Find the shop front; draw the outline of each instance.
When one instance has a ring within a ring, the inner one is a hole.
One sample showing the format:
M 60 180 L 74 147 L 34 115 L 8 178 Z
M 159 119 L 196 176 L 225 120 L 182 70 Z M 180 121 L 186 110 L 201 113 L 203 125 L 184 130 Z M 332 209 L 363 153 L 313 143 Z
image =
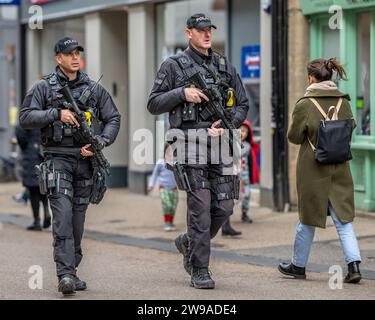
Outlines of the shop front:
M 357 209 L 368 211 L 375 211 L 375 89 L 375 0 L 358 1 L 338 0 L 315 0 L 311 1 L 301 0 L 301 5 L 304 15 L 309 16 L 311 23 L 311 59 L 322 57 L 326 58 L 337 57 L 345 66 L 348 76 L 348 81 L 340 81 L 339 88 L 350 95 L 353 114 L 357 124 L 353 137 L 352 147 L 353 159 L 351 163 L 355 192 L 355 203 Z

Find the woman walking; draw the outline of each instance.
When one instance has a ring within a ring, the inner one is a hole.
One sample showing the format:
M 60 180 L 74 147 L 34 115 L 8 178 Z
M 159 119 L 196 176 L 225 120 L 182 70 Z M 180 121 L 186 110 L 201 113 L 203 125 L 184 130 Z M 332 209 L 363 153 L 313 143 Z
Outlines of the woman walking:
M 306 279 L 305 267 L 308 261 L 310 250 L 314 235 L 315 227 L 325 228 L 327 215 L 330 215 L 336 227 L 348 268 L 348 273 L 345 279 L 345 283 L 358 283 L 361 279 L 359 265 L 361 261 L 360 251 L 352 223 L 354 219 L 354 190 L 352 178 L 348 161 L 334 164 L 323 164 L 316 160 L 314 151 L 317 144 L 319 127 L 324 114 L 329 115 L 334 111 L 339 120 L 349 119 L 353 118 L 349 102 L 350 98 L 347 94 L 340 92 L 332 79 L 335 70 L 340 79 L 346 80 L 346 72 L 336 59 L 318 59 L 309 63 L 307 68 L 309 83 L 306 94 L 297 102 L 293 114 L 293 119 L 288 134 L 289 141 L 294 144 L 301 145 L 297 163 L 297 186 L 299 217 L 300 221 L 296 228 L 296 233 L 292 263 L 281 263 L 278 268 L 281 273 L 301 279 Z
M 40 130 L 35 129 L 29 130 L 22 129 L 18 124 L 16 127 L 16 134 L 18 142 L 22 151 L 22 182 L 28 191 L 33 214 L 34 222 L 26 229 L 33 231 L 40 231 L 44 228 L 49 228 L 51 224 L 51 217 L 49 212 L 49 208 L 47 196 L 40 193 L 38 181 L 35 171 L 35 165 L 39 165 L 43 160 L 43 159 L 40 153 Z M 40 208 L 40 203 L 42 203 L 44 211 L 44 220 L 42 226 L 39 212 Z

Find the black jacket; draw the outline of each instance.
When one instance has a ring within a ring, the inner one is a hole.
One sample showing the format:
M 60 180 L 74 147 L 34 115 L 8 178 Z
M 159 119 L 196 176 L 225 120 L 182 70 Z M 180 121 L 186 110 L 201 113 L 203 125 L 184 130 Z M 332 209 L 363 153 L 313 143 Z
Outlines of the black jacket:
M 149 99 L 147 107 L 150 113 L 154 115 L 158 115 L 169 112 L 171 128 L 178 127 L 180 122 L 178 119 L 181 115 L 181 108 L 186 101 L 184 93 L 185 77 L 181 68 L 174 57 L 170 57 L 162 64 L 157 74 Z M 239 128 L 244 120 L 246 119 L 249 107 L 249 103 L 242 82 L 233 65 L 229 63 L 227 65 L 227 74 L 230 86 L 234 89 L 236 102 L 235 113 L 233 121 L 236 127 Z M 215 68 L 218 68 L 213 58 L 214 53 L 211 50 L 209 56 L 205 56 L 198 52 L 191 46 L 184 51 L 200 66 L 203 62 Z
M 40 151 L 40 130 L 36 129 L 28 130 L 22 129 L 20 125 L 16 125 L 16 136 L 20 147 L 22 152 L 22 182 L 25 187 L 38 187 L 38 182 L 35 171 L 35 165 L 39 165 L 43 160 Z
M 51 108 L 52 93 L 46 80 L 43 79 L 37 82 L 27 93 L 21 108 L 19 116 L 20 124 L 24 129 L 44 128 L 58 119 L 58 110 L 55 108 Z M 105 140 L 108 145 L 112 144 L 115 140 L 119 131 L 121 117 L 109 93 L 99 84 L 96 88 L 94 94 L 96 101 L 96 107 L 99 111 L 99 119 L 104 123 L 104 128 L 101 135 Z M 79 86 L 86 85 L 88 77 L 86 74 L 80 71 L 78 72 L 77 79 L 73 81 L 69 81 L 62 71 L 57 66 L 56 71 L 57 78 L 60 83 L 68 83 L 71 90 Z M 89 84 L 92 86 L 95 82 L 89 79 Z

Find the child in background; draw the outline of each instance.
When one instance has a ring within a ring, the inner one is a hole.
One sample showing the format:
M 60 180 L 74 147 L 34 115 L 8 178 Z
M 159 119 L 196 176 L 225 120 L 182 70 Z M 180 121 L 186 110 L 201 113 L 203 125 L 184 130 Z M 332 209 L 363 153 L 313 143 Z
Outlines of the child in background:
M 242 222 L 251 224 L 253 221 L 249 215 L 249 207 L 251 195 L 251 184 L 259 183 L 259 169 L 257 163 L 257 154 L 259 149 L 259 145 L 254 142 L 253 137 L 253 133 L 250 122 L 248 121 L 246 119 L 241 127 L 241 137 L 244 147 L 241 154 L 241 190 L 242 206 L 241 210 L 242 214 L 241 219 Z
M 169 170 L 165 167 L 166 162 L 173 160 L 172 148 L 167 143 L 164 148 L 164 159 L 159 159 L 156 164 L 151 177 L 148 188 L 148 192 L 152 192 L 155 187 L 157 180 L 159 180 L 159 192 L 161 200 L 164 217 L 164 231 L 172 231 L 177 229 L 173 222 L 175 213 L 177 207 L 178 201 L 178 191 L 176 183 L 174 177 L 173 172 Z

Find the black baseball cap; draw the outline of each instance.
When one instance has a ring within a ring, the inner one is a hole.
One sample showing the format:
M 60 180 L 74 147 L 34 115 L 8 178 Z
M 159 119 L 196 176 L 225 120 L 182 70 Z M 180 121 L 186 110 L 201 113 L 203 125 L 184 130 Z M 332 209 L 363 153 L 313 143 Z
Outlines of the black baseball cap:
M 82 52 L 84 51 L 84 48 L 78 44 L 78 42 L 72 38 L 68 37 L 64 37 L 66 38 L 60 39 L 55 45 L 55 49 L 54 47 L 55 53 L 55 54 L 62 53 L 66 53 L 66 54 L 70 53 L 75 49 L 77 49 Z
M 202 30 L 208 27 L 213 27 L 211 28 L 217 29 L 215 25 L 212 24 L 210 18 L 206 16 L 206 15 L 202 13 L 198 13 L 191 16 L 187 21 L 187 28 L 190 29 L 194 28 L 197 29 Z

